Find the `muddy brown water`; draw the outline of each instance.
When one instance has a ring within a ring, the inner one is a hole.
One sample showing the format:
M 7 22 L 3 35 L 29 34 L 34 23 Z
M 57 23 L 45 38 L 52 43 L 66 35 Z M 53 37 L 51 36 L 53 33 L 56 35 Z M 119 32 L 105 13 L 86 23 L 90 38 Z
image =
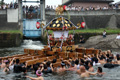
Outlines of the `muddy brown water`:
M 120 66 L 118 67 L 110 69 L 104 68 L 103 67 L 103 71 L 106 73 L 103 77 L 91 76 L 88 78 L 80 78 L 80 76 L 73 71 L 66 71 L 65 73 L 61 74 L 45 74 L 41 75 L 44 77 L 44 80 L 120 80 Z M 9 56 L 17 54 L 24 54 L 24 48 L 37 49 L 42 49 L 44 45 L 39 41 L 25 40 L 24 40 L 23 44 L 19 47 L 3 48 L 0 49 L 0 57 L 6 56 L 10 55 Z M 24 73 L 16 74 L 11 71 L 10 74 L 3 73 L 1 69 L 0 70 L 0 80 L 30 80 L 26 78 L 25 75 L 22 74 Z M 120 54 L 120 50 L 118 49 L 112 49 L 114 55 L 115 54 Z M 31 73 L 32 72 L 28 72 L 27 75 L 34 77 L 36 77 L 36 75 Z M 94 66 L 95 70 L 95 72 L 97 71 L 97 67 L 99 66 Z M 101 65 L 100 65 L 101 67 L 103 66 Z

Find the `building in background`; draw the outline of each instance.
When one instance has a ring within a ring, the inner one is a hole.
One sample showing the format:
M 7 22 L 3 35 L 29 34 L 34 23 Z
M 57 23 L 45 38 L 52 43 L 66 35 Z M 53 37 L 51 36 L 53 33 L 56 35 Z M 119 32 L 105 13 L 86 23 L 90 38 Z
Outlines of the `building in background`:
M 92 8 L 97 9 L 105 9 L 109 8 L 109 4 L 112 2 L 114 2 L 114 0 L 62 0 L 62 4 L 65 5 L 69 6 L 70 7 L 75 7 L 84 9 L 88 9 Z
M 120 9 L 120 1 L 115 4 L 119 7 L 117 8 Z

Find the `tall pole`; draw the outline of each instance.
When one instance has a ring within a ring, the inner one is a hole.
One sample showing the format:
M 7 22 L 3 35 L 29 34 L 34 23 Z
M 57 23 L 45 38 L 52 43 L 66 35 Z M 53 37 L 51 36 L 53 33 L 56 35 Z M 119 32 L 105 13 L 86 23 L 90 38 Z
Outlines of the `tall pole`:
M 40 6 L 41 10 L 40 8 L 41 16 L 41 18 L 42 24 L 43 22 L 46 26 L 45 15 L 45 0 L 40 0 Z M 42 37 L 44 33 L 44 32 L 42 28 L 41 29 Z
M 40 0 L 40 4 L 41 12 L 41 20 L 44 21 L 45 21 L 45 0 Z
M 23 15 L 22 4 L 22 0 L 17 0 L 18 2 L 18 22 L 19 20 L 18 25 L 20 26 L 20 30 L 23 31 L 23 24 L 22 19 L 23 21 Z
M 13 1 L 13 9 L 14 7 L 14 0 Z

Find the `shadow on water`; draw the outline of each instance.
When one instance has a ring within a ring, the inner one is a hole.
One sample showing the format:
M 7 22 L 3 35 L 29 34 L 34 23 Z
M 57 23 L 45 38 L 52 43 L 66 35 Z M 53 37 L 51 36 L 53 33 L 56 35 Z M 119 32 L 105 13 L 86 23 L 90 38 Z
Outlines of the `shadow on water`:
M 74 72 L 68 71 L 62 74 L 43 74 L 44 79 L 47 80 L 120 80 L 120 75 L 119 77 L 120 71 L 120 67 L 115 67 L 117 68 L 109 69 L 103 68 L 103 71 L 106 72 L 105 76 L 101 77 L 95 77 L 91 76 L 90 78 L 82 78 L 84 79 L 80 78 L 81 77 L 77 74 L 75 73 L 77 72 Z M 26 40 L 25 39 L 20 47 L 3 48 L 0 49 L 0 54 L 1 58 L 3 56 L 9 56 L 17 54 L 23 54 L 24 52 L 24 48 L 35 49 L 42 49 L 44 45 L 39 41 Z M 12 72 L 11 70 L 10 74 L 6 74 L 1 71 L 3 70 L 0 70 L 0 80 L 30 80 L 25 77 L 27 75 L 23 75 L 23 73 L 19 74 L 12 73 Z M 114 55 L 115 54 L 120 53 L 120 50 L 114 49 L 112 49 Z M 31 72 L 29 72 L 26 74 L 33 77 L 37 77 L 36 76 L 35 74 L 31 74 Z M 99 66 L 94 66 L 95 70 L 96 71 L 97 71 L 97 67 Z

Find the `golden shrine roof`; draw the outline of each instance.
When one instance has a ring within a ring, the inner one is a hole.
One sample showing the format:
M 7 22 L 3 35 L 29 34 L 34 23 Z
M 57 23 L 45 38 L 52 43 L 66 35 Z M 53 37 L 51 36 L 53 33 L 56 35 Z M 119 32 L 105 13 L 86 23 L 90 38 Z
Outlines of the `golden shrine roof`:
M 76 29 L 76 27 L 71 21 L 67 19 L 62 17 L 57 17 L 59 18 L 56 18 L 49 22 L 46 26 L 46 30 L 55 30 L 53 31 L 60 30 L 71 30 Z

